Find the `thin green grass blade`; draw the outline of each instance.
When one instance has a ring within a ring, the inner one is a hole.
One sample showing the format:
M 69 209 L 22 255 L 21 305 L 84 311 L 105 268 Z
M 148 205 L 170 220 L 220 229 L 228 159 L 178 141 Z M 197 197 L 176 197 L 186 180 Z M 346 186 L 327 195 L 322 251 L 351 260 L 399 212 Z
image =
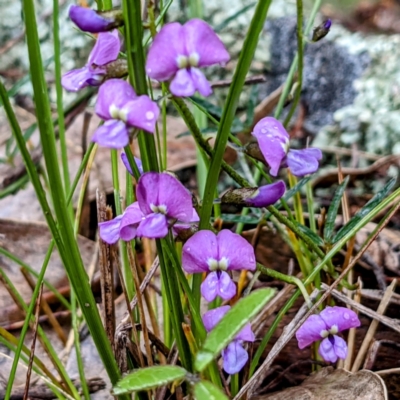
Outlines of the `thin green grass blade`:
M 324 238 L 327 243 L 331 243 L 332 238 L 335 227 L 336 218 L 343 195 L 349 181 L 349 175 L 344 180 L 338 187 L 336 190 L 331 203 L 328 210 L 324 231 Z
M 196 400 L 202 400 L 206 399 L 211 400 L 228 400 L 228 397 L 218 388 L 210 382 L 208 381 L 199 381 L 201 382 L 197 382 L 194 386 L 194 396 Z
M 39 117 L 38 124 L 46 167 L 50 183 L 50 187 L 56 216 L 58 221 L 58 227 L 55 226 L 54 220 L 50 222 L 49 226 L 56 241 L 59 252 L 72 285 L 77 295 L 81 308 L 97 349 L 112 383 L 116 383 L 120 374 L 103 326 L 88 280 L 82 261 L 72 227 L 72 222 L 67 208 L 66 199 L 60 173 L 50 106 L 47 91 L 47 85 L 44 78 L 34 5 L 33 0 L 23 0 L 23 8 L 31 76 L 36 77 L 32 81 L 35 99 L 36 113 Z M 26 148 L 20 130 L 13 127 L 22 154 Z M 30 159 L 29 154 L 23 156 L 25 162 Z M 33 175 L 37 175 L 35 171 L 31 171 Z M 41 193 L 37 197 L 44 197 Z M 39 185 L 38 190 L 41 190 Z

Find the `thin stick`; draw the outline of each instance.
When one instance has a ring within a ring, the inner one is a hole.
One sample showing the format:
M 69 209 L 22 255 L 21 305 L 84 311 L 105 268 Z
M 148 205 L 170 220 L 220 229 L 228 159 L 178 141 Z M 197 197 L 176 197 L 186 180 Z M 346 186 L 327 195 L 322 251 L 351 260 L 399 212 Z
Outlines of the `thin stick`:
M 41 283 L 40 290 L 36 301 L 35 312 L 35 321 L 33 327 L 33 337 L 32 341 L 30 354 L 27 371 L 26 378 L 25 390 L 24 391 L 23 400 L 27 400 L 28 398 L 30 382 L 33 364 L 36 345 L 36 341 L 39 322 L 39 316 L 41 305 L 41 298 L 43 290 L 43 283 Z
M 55 317 L 46 299 L 42 295 L 40 306 L 44 313 L 47 315 L 49 323 L 51 324 L 56 333 L 63 344 L 65 346 L 67 342 L 67 339 L 63 330 L 57 319 Z M 35 283 L 29 273 L 27 269 L 21 266 L 20 270 L 31 289 L 34 290 L 35 286 Z
M 142 293 L 140 291 L 140 284 L 137 270 L 137 266 L 131 245 L 128 242 L 128 255 L 132 273 L 133 275 L 135 287 L 136 294 L 138 301 L 138 306 L 141 323 L 143 334 L 144 342 L 148 360 L 148 365 L 152 367 L 153 363 L 152 354 L 150 344 L 149 337 L 146 320 L 143 303 Z
M 380 322 L 374 319 L 371 323 L 365 337 L 357 356 L 352 367 L 351 372 L 356 372 L 359 370 L 367 352 L 369 346 L 375 334 L 377 328 Z M 395 278 L 386 290 L 377 310 L 377 313 L 383 315 L 389 303 L 397 283 Z

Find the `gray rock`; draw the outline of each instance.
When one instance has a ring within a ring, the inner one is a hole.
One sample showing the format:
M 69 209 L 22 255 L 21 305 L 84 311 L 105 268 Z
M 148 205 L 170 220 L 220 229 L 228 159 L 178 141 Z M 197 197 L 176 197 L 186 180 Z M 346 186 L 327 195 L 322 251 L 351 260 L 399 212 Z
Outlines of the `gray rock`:
M 370 58 L 366 51 L 356 55 L 350 53 L 346 47 L 327 40 L 323 40 L 319 42 L 307 44 L 305 49 L 303 79 L 303 87 L 301 101 L 307 111 L 304 126 L 309 133 L 316 135 L 321 128 L 334 122 L 334 113 L 339 109 L 353 102 L 357 94 L 353 84 L 356 79 L 360 78 L 369 64 Z M 262 97 L 273 91 L 284 82 L 297 49 L 296 22 L 296 17 L 284 17 L 270 20 L 266 24 L 267 34 L 271 36 L 270 57 L 270 65 L 266 74 L 269 79 L 260 91 Z

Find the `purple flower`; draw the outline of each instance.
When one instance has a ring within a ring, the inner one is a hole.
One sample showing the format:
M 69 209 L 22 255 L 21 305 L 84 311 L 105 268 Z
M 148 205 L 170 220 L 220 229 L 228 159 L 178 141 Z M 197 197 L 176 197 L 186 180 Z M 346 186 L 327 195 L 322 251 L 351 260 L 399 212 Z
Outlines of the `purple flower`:
M 252 207 L 267 207 L 272 204 L 273 204 L 281 198 L 285 192 L 286 188 L 284 181 L 277 181 L 277 182 L 256 188 L 240 188 L 228 190 L 221 198 L 221 204 L 227 204 L 244 205 Z
M 129 162 L 129 161 L 125 153 L 122 152 L 121 155 L 121 159 L 128 172 L 133 176 L 134 175 L 130 165 Z M 138 168 L 140 174 L 143 174 L 143 168 L 142 163 L 140 159 L 136 157 L 134 157 L 134 159 Z
M 336 362 L 338 358 L 345 359 L 347 355 L 347 344 L 342 338 L 336 335 L 339 332 L 360 326 L 360 322 L 357 314 L 353 311 L 344 307 L 331 307 L 327 306 L 319 315 L 310 315 L 307 319 L 296 333 L 299 348 L 302 349 L 319 340 L 322 340 L 319 349 L 319 353 L 325 361 L 332 362 Z
M 115 30 L 110 32 L 100 33 L 96 42 L 89 56 L 88 63 L 83 68 L 72 70 L 63 75 L 61 83 L 64 88 L 69 91 L 78 91 L 87 86 L 100 86 L 104 80 L 106 72 L 105 65 L 117 59 L 118 57 L 121 45 L 117 30 Z
M 204 298 L 208 301 L 213 301 L 218 295 L 225 300 L 228 300 L 235 296 L 237 288 L 226 271 L 247 269 L 245 270 L 255 270 L 256 266 L 255 256 L 253 247 L 241 236 L 228 230 L 222 230 L 217 235 L 208 230 L 203 230 L 194 234 L 185 244 L 182 251 L 182 266 L 185 271 L 190 274 L 197 273 L 210 272 L 204 281 L 201 286 L 201 292 Z
M 137 235 L 137 229 L 140 223 L 145 217 L 141 211 L 137 201 L 126 208 L 124 213 L 109 221 L 99 223 L 99 235 L 103 241 L 109 244 L 114 244 L 120 239 L 127 241 L 133 240 Z
M 103 12 L 98 12 L 94 10 L 84 7 L 72 5 L 69 10 L 69 16 L 71 19 L 81 30 L 92 33 L 105 32 L 122 25 L 123 21 L 122 12 L 119 10 L 115 10 Z
M 243 341 L 254 342 L 255 338 L 254 333 L 252 332 L 250 323 L 248 323 L 238 334 L 232 342 L 222 351 L 223 365 L 223 369 L 229 374 L 234 374 L 239 372 L 245 365 L 248 359 L 248 352 L 243 348 L 242 343 Z M 231 306 L 223 306 L 209 311 L 204 314 L 202 318 L 206 331 L 209 332 L 215 327 L 229 310 Z
M 137 96 L 131 85 L 124 80 L 116 79 L 110 79 L 100 87 L 95 109 L 97 114 L 106 122 L 96 130 L 92 139 L 94 141 L 105 147 L 118 148 L 125 147 L 129 142 L 129 128 L 132 127 L 145 130 L 150 133 L 154 132 L 157 119 L 159 115 L 159 110 L 158 105 L 145 95 Z
M 139 205 L 141 210 L 146 217 L 140 224 L 137 232 L 138 236 L 142 236 L 150 238 L 160 238 L 165 237 L 168 233 L 168 227 L 176 222 L 186 223 L 191 222 L 193 215 L 193 210 L 191 194 L 176 178 L 167 173 L 146 172 L 142 175 L 138 182 L 136 194 Z
M 211 87 L 204 74 L 200 71 L 199 67 L 204 67 L 216 64 L 225 64 L 230 58 L 230 57 L 223 44 L 209 25 L 205 22 L 199 19 L 193 19 L 182 25 L 177 22 L 166 24 L 155 37 L 148 54 L 146 65 L 146 72 L 150 78 L 160 81 L 166 81 L 172 79 L 170 86 L 170 92 L 176 96 L 186 97 L 191 96 L 197 91 L 204 96 L 209 96 L 212 92 Z
M 316 172 L 319 166 L 318 160 L 322 159 L 322 153 L 319 149 L 313 148 L 308 148 L 301 150 L 293 150 L 289 149 L 290 140 L 289 135 L 281 123 L 273 117 L 267 117 L 262 119 L 256 124 L 252 133 L 257 139 L 260 149 L 266 161 L 270 167 L 270 175 L 277 176 L 280 167 L 289 167 L 292 174 L 301 177 Z
M 174 236 L 178 236 L 182 231 L 187 230 L 195 226 L 200 220 L 199 216 L 195 208 L 193 206 L 192 212 L 192 216 L 188 222 L 179 222 L 173 225 L 172 230 L 172 232 Z

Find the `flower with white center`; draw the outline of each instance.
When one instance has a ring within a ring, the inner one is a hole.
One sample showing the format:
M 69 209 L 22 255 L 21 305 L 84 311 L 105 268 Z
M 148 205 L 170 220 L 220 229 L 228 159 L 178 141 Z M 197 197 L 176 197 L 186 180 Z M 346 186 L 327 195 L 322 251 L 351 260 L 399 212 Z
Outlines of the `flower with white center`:
M 202 296 L 208 301 L 212 301 L 218 296 L 227 301 L 236 295 L 236 287 L 227 271 L 247 269 L 245 270 L 255 270 L 256 266 L 255 256 L 253 247 L 241 236 L 228 230 L 222 230 L 217 235 L 208 230 L 203 230 L 194 234 L 185 244 L 182 251 L 182 266 L 186 273 L 197 273 L 210 272 L 202 284 L 201 289 Z
M 197 91 L 204 96 L 209 96 L 212 92 L 210 84 L 199 68 L 210 66 L 216 64 L 224 64 L 229 61 L 230 57 L 223 44 L 210 26 L 205 22 L 199 19 L 193 19 L 182 25 L 176 22 L 164 25 L 160 31 L 155 37 L 148 54 L 146 65 L 146 72 L 150 78 L 160 81 L 166 81 L 171 80 L 170 87 L 170 92 L 176 96 L 183 97 L 191 96 Z

